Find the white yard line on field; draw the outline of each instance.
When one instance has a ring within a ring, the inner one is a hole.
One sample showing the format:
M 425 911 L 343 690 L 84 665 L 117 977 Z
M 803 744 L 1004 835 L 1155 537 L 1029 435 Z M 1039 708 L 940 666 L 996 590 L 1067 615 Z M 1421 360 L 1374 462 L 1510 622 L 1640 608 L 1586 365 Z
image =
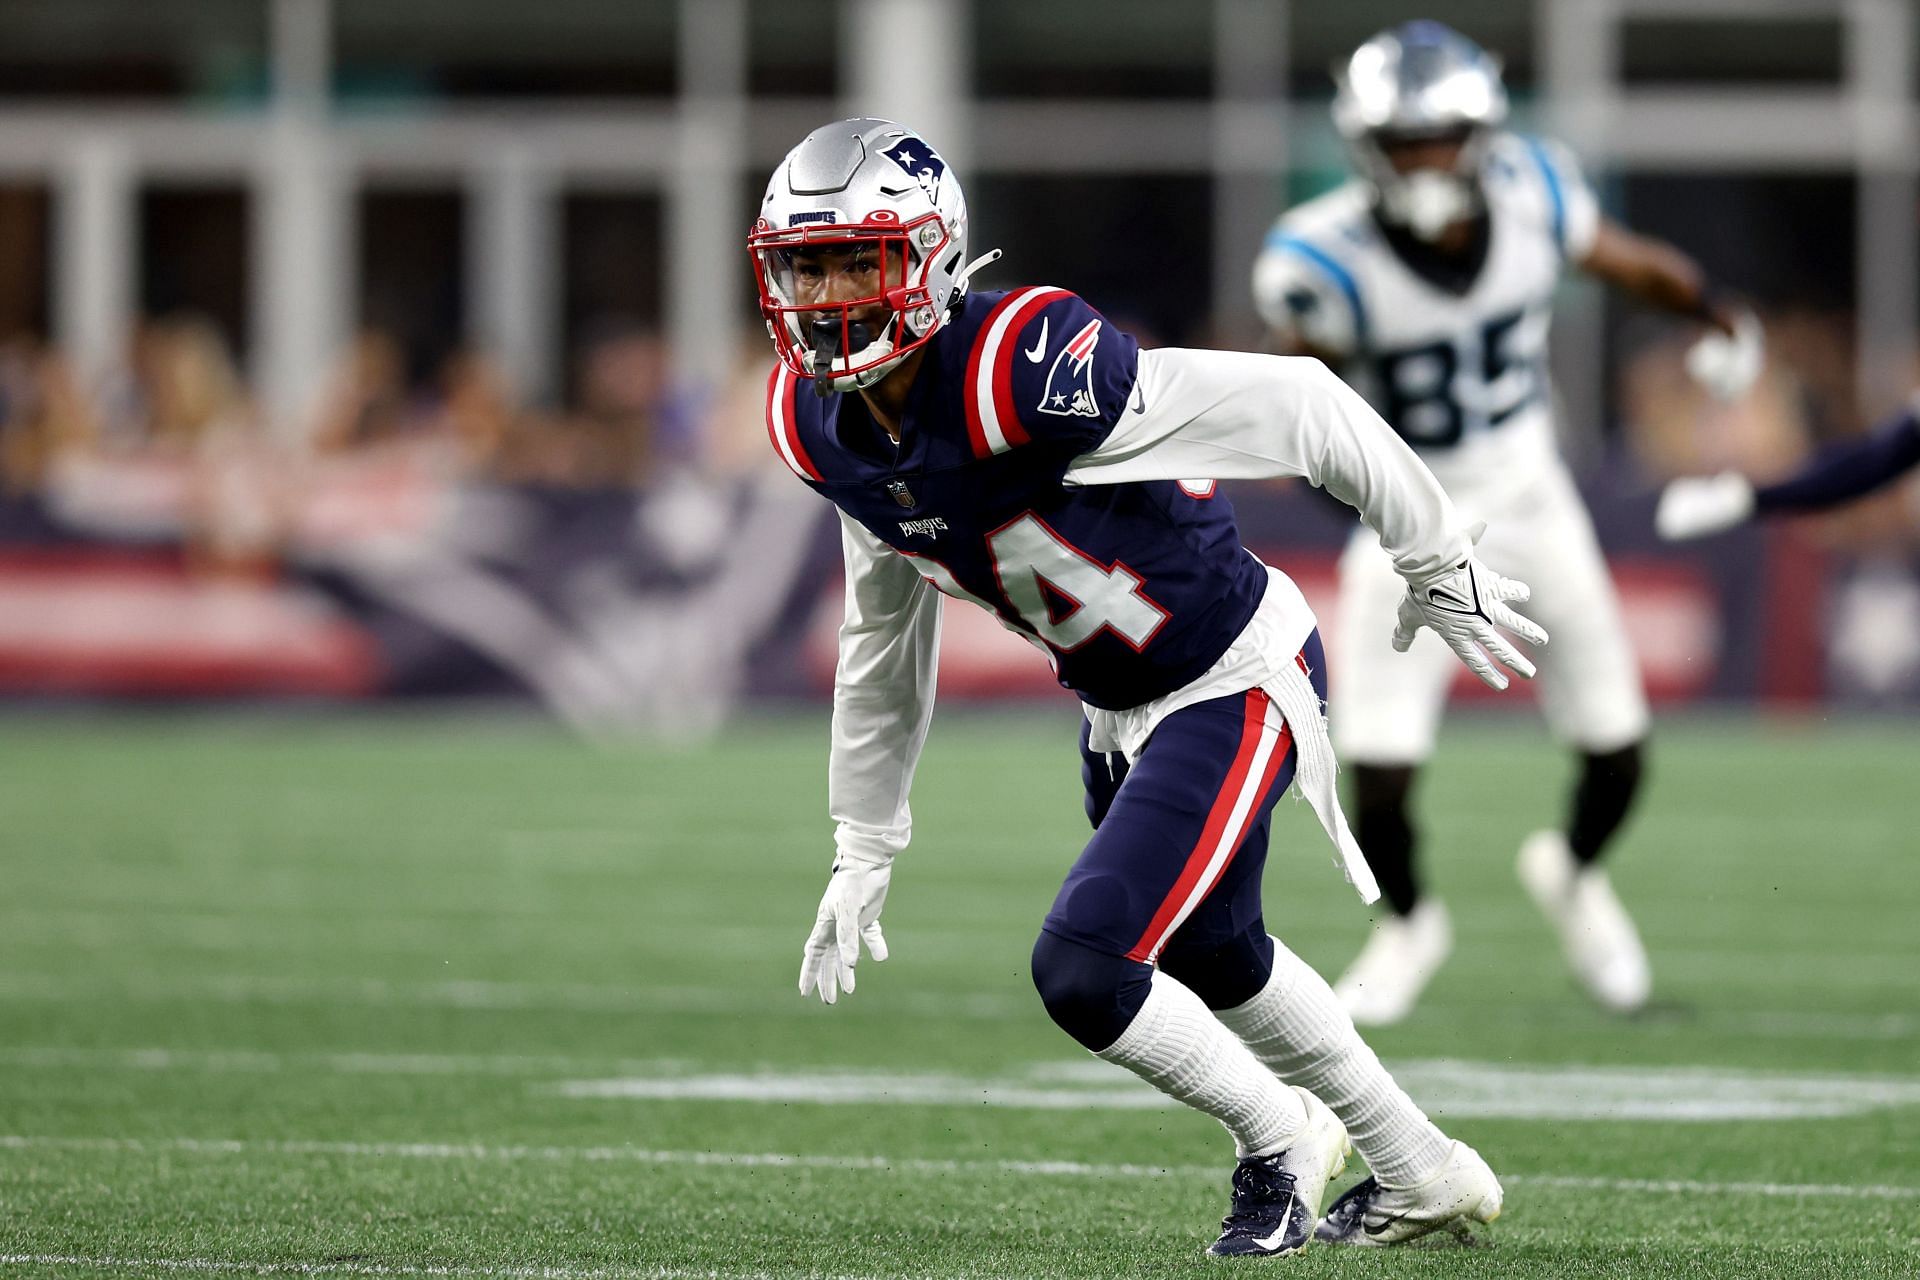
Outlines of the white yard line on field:
M 765 990 L 729 985 L 642 986 L 638 984 L 477 980 L 399 982 L 378 979 L 322 978 L 244 974 L 212 974 L 178 977 L 123 975 L 96 977 L 13 971 L 0 973 L 0 1001 L 57 1001 L 63 1003 L 121 1000 L 144 1004 L 183 1001 L 251 1004 L 676 1014 L 729 1016 L 739 1014 L 810 1016 L 818 1010 L 793 996 L 788 986 Z M 1630 1025 L 1643 1032 L 1710 1032 L 1766 1039 L 1897 1040 L 1920 1038 L 1920 1017 L 1908 1012 L 1858 1014 L 1710 1008 L 1695 1010 L 1656 1010 Z M 1025 991 L 916 992 L 889 991 L 848 1006 L 853 1011 L 970 1021 L 1041 1017 L 1037 999 Z M 1477 1017 L 1500 1017 L 1501 1009 L 1476 1003 L 1471 1010 Z M 1544 1009 L 1529 1005 L 1515 1015 L 1536 1023 Z
M 1452 1120 L 1463 1117 L 1669 1123 L 1838 1117 L 1920 1106 L 1920 1077 L 1764 1072 L 1690 1066 L 1655 1068 L 1577 1064 L 1521 1065 L 1503 1062 L 1438 1059 L 1393 1062 L 1395 1076 L 1429 1113 Z M 979 1078 L 939 1072 L 821 1070 L 660 1073 L 569 1080 L 542 1087 L 569 1098 L 769 1104 L 957 1106 L 1044 1110 L 1150 1110 L 1179 1105 L 1112 1065 L 1089 1061 L 1034 1065 L 1022 1073 Z
M 762 1152 L 720 1152 L 611 1147 L 577 1147 L 443 1143 L 392 1143 L 179 1138 L 142 1139 L 45 1135 L 0 1135 L 0 1151 L 65 1150 L 143 1154 L 176 1153 L 210 1156 L 270 1155 L 483 1162 L 608 1163 L 729 1168 L 802 1168 L 858 1172 L 884 1172 L 947 1176 L 962 1174 L 1078 1178 L 1193 1178 L 1224 1180 L 1224 1165 L 1156 1165 L 1055 1160 L 964 1160 Z M 1504 1184 L 1645 1193 L 1790 1198 L 1863 1198 L 1902 1201 L 1920 1199 L 1920 1186 L 1628 1179 L 1573 1175 L 1501 1173 Z
M 29 1069 L 93 1069 L 212 1073 L 477 1076 L 532 1080 L 533 1086 L 568 1098 L 761 1104 L 972 1106 L 1038 1110 L 1154 1110 L 1175 1105 L 1125 1072 L 1095 1060 L 1045 1061 L 1009 1067 L 992 1075 L 882 1069 L 860 1070 L 824 1065 L 782 1069 L 764 1064 L 714 1072 L 703 1061 L 667 1058 L 646 1060 L 560 1055 L 431 1054 L 315 1051 L 280 1053 L 247 1050 L 23 1046 L 0 1049 L 0 1064 Z M 1441 1116 L 1634 1122 L 1758 1120 L 1833 1117 L 1920 1106 L 1920 1076 L 1758 1071 L 1706 1066 L 1636 1066 L 1428 1059 L 1393 1062 L 1396 1075 L 1429 1111 Z
M 384 1263 L 353 1259 L 294 1262 L 251 1261 L 207 1258 L 128 1257 L 109 1255 L 48 1254 L 0 1254 L 0 1267 L 60 1267 L 144 1273 L 175 1273 L 265 1275 L 322 1275 L 467 1278 L 504 1277 L 513 1280 L 767 1280 L 775 1280 L 771 1273 L 658 1266 L 623 1267 L 544 1265 L 489 1265 Z M 856 1276 L 823 1276 L 815 1280 L 875 1280 Z

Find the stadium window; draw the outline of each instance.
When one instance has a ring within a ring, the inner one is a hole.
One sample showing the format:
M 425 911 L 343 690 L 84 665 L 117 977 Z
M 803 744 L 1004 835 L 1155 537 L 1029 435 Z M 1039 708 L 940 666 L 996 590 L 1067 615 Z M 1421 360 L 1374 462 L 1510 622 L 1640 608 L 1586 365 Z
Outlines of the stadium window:
M 1203 342 L 1209 325 L 1213 190 L 1209 175 L 1038 176 L 982 173 L 968 179 L 971 234 L 978 246 L 1001 246 L 1007 255 L 981 278 L 982 288 L 1008 288 L 1021 283 L 1050 283 L 1077 291 L 1116 324 L 1155 345 Z M 1112 251 L 1116 244 L 1131 246 L 1127 254 Z
M 1781 84 L 1838 86 L 1844 78 L 1845 34 L 1841 16 L 1747 17 L 1711 19 L 1657 16 L 1629 18 L 1621 26 L 1619 62 L 1621 81 L 1629 87 L 1695 85 Z
M 0 184 L 0 259 L 9 265 L 0 275 L 0 343 L 18 337 L 45 338 L 49 327 L 49 239 L 51 200 L 49 191 L 41 185 Z
M 787 0 L 749 0 L 749 92 L 754 96 L 796 97 L 811 96 L 826 98 L 837 94 L 840 51 L 840 9 L 836 4 L 796 5 Z
M 335 0 L 339 92 L 346 103 L 365 106 L 388 100 L 491 98 L 659 98 L 674 94 L 678 5 L 610 0 L 543 0 L 537 5 L 474 4 L 469 0 Z
M 640 335 L 659 335 L 663 321 L 663 207 L 658 195 L 640 193 L 570 193 L 563 202 L 563 266 L 562 334 L 567 402 L 579 405 L 595 350 Z M 719 273 L 731 264 L 714 264 L 716 289 L 728 286 Z
M 971 9 L 975 93 L 981 97 L 1158 99 L 1207 97 L 1212 87 L 1212 27 L 1209 7 L 1164 4 L 1161 0 L 1077 0 L 1040 4 L 1025 0 L 976 0 Z
M 50 99 L 145 102 L 192 101 L 213 105 L 256 104 L 265 96 L 268 6 L 257 0 L 197 0 L 190 5 L 152 3 L 148 0 L 6 0 L 6 40 L 0 43 L 0 99 Z
M 358 289 L 360 330 L 380 333 L 396 342 L 404 358 L 409 386 L 418 388 L 431 382 L 461 341 L 466 285 L 463 269 L 464 235 L 464 201 L 458 191 L 405 189 L 363 191 L 358 204 Z
M 212 323 L 236 360 L 245 358 L 249 336 L 249 192 L 238 186 L 167 185 L 150 186 L 140 194 L 138 293 L 140 314 L 150 319 L 197 319 Z

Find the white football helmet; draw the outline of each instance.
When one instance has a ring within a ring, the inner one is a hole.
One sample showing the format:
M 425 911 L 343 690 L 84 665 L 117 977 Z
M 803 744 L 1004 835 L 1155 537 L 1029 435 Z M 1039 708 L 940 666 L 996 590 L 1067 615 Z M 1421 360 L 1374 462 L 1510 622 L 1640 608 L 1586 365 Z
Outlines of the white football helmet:
M 1508 105 L 1498 59 L 1444 24 L 1423 20 L 1404 23 L 1369 39 L 1335 73 L 1337 88 L 1332 115 L 1360 174 L 1373 188 L 1381 217 L 1431 241 L 1449 225 L 1477 213 L 1483 206 L 1480 171 L 1492 133 L 1505 121 Z M 1403 175 L 1395 169 L 1383 146 L 1392 142 L 1457 137 L 1464 143 L 1452 171 L 1421 167 Z
M 998 254 L 966 267 L 967 211 L 960 184 L 934 149 L 910 130 L 884 119 L 854 118 L 817 128 L 791 150 L 772 175 L 749 240 L 762 313 L 781 360 L 798 375 L 815 379 L 820 394 L 872 386 L 938 331 L 964 290 L 967 274 Z M 874 247 L 880 266 L 877 292 L 855 300 L 800 303 L 793 258 L 802 247 Z M 852 318 L 855 310 L 871 310 L 878 304 L 890 314 L 879 330 Z

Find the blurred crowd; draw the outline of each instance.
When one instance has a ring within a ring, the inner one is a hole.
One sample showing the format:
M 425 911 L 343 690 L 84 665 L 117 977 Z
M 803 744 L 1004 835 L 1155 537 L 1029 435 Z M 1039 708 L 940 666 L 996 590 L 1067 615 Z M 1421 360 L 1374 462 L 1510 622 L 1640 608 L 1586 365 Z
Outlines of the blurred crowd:
M 677 378 L 665 339 L 650 328 L 612 323 L 588 327 L 574 353 L 560 407 L 521 404 L 494 363 L 470 349 L 422 362 L 393 335 L 373 328 L 359 333 L 341 354 L 311 408 L 295 422 L 268 422 L 220 328 L 193 313 L 151 317 L 141 324 L 122 368 L 85 380 L 59 351 L 25 335 L 0 340 L 0 490 L 7 499 L 37 501 L 61 523 L 85 531 L 182 544 L 195 566 L 231 571 L 272 563 L 303 546 L 423 528 L 444 507 L 435 497 L 462 487 L 493 485 L 624 492 L 721 485 L 770 465 L 762 424 L 767 348 L 755 335 L 743 341 L 729 384 L 717 389 L 692 389 Z M 1615 415 L 1626 452 L 1648 479 L 1734 467 L 1762 479 L 1785 473 L 1815 447 L 1872 425 L 1855 407 L 1851 328 L 1829 312 L 1769 312 L 1769 370 L 1756 390 L 1737 405 L 1715 405 L 1684 375 L 1683 354 L 1689 334 L 1668 323 L 1629 319 L 1620 334 Z M 1886 552 L 1920 546 L 1920 506 L 1909 486 L 1812 525 L 1813 536 L 1838 549 Z
M 269 421 L 220 328 L 198 315 L 178 313 L 142 321 L 123 366 L 101 377 L 85 379 L 61 351 L 27 335 L 0 340 L 0 497 L 39 502 L 58 520 L 86 531 L 181 542 L 197 565 L 235 570 L 275 559 L 300 543 L 418 527 L 436 494 L 463 486 L 506 485 L 554 489 L 639 491 L 693 477 L 719 482 L 766 462 L 758 439 L 764 346 L 742 349 L 737 385 L 704 395 L 677 382 L 662 336 L 642 327 L 610 324 L 591 329 L 575 354 L 563 406 L 534 406 L 518 401 L 495 363 L 467 349 L 423 365 L 389 332 L 362 330 L 342 352 L 310 409 L 293 423 Z

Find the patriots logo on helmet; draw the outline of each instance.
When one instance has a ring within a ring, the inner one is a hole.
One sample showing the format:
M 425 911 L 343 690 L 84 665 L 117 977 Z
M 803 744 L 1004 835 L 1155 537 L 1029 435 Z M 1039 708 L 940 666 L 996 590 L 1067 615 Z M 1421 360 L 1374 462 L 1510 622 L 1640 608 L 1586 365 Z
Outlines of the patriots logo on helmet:
M 930 200 L 937 200 L 940 181 L 946 170 L 944 162 L 933 149 L 920 139 L 908 135 L 882 152 L 917 182 Z
M 1098 342 L 1103 321 L 1094 319 L 1080 329 L 1055 358 L 1049 370 L 1044 390 L 1038 408 L 1040 412 L 1062 416 L 1099 417 L 1093 389 L 1093 354 Z

